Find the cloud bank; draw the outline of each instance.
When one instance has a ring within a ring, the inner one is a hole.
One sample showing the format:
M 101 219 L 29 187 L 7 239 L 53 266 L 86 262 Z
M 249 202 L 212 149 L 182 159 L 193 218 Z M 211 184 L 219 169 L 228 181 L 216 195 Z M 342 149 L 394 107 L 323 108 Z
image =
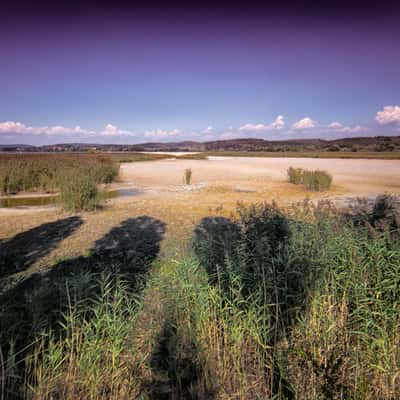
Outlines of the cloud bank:
M 10 133 L 22 135 L 46 135 L 48 136 L 63 135 L 67 136 L 72 135 L 85 135 L 89 136 L 95 134 L 95 131 L 90 131 L 83 129 L 79 126 L 73 128 L 69 128 L 61 126 L 52 126 L 36 127 L 28 126 L 20 122 L 8 121 L 0 122 L 0 133 Z
M 150 129 L 139 132 L 120 128 L 112 123 L 108 123 L 100 130 L 85 129 L 78 125 L 74 127 L 65 127 L 61 125 L 47 126 L 32 126 L 22 122 L 12 121 L 0 122 L 0 143 L 48 144 L 78 141 L 96 143 L 136 143 L 146 141 L 170 141 L 193 140 L 205 141 L 241 138 L 259 137 L 272 140 L 296 138 L 336 138 L 363 134 L 367 135 L 396 134 L 400 131 L 400 105 L 390 105 L 377 112 L 372 122 L 365 126 L 359 124 L 347 125 L 337 120 L 329 123 L 321 123 L 308 116 L 294 122 L 286 128 L 286 121 L 284 115 L 279 115 L 270 123 L 246 123 L 237 127 L 219 128 L 209 125 L 205 128 L 196 130 L 175 129 Z
M 151 130 L 145 131 L 144 136 L 145 138 L 156 139 L 164 139 L 168 138 L 175 137 L 182 135 L 183 133 L 181 130 L 177 129 L 169 130 L 158 129 L 154 130 Z

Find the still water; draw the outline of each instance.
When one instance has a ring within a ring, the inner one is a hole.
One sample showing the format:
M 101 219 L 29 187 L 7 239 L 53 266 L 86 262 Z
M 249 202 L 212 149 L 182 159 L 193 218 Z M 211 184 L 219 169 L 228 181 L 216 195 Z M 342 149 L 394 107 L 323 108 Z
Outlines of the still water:
M 5 198 L 0 199 L 0 207 L 6 208 L 23 207 L 48 206 L 57 204 L 59 198 L 58 194 L 53 196 L 41 196 L 19 197 L 14 197 L 12 196 Z M 137 189 L 120 189 L 118 190 L 114 190 L 102 192 L 100 194 L 101 199 L 105 200 L 120 197 L 132 196 L 136 196 L 143 192 Z

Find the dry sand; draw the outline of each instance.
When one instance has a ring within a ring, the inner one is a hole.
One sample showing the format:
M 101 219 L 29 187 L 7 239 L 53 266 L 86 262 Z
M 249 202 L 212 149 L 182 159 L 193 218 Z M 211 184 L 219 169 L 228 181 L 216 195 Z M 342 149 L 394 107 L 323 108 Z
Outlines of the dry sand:
M 164 160 L 149 162 L 123 164 L 121 168 L 122 180 L 143 188 L 165 188 L 183 184 L 184 169 L 191 168 L 193 172 L 193 183 L 201 183 L 207 185 L 226 185 L 251 190 L 267 190 L 278 183 L 286 186 L 286 171 L 290 166 L 308 169 L 321 169 L 332 173 L 335 189 L 347 194 L 368 196 L 387 191 L 400 194 L 400 160 L 333 159 L 293 158 L 257 158 L 235 157 L 214 157 L 209 160 Z

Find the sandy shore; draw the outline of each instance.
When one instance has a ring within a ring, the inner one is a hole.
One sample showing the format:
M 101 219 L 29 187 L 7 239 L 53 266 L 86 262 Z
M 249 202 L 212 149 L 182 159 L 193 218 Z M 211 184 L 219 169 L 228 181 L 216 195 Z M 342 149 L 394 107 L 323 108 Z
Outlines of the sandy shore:
M 183 184 L 184 169 L 191 168 L 193 172 L 193 183 L 203 183 L 209 185 L 237 185 L 250 190 L 267 190 L 278 183 L 286 185 L 286 171 L 290 166 L 308 169 L 320 169 L 325 170 L 332 174 L 335 188 L 350 195 L 371 195 L 387 191 L 400 194 L 400 160 L 371 160 L 359 159 L 353 160 L 335 159 L 291 158 L 262 158 L 228 157 L 214 157 L 209 160 L 162 160 L 153 162 L 125 164 L 121 166 L 121 174 L 122 180 L 143 187 L 165 187 Z

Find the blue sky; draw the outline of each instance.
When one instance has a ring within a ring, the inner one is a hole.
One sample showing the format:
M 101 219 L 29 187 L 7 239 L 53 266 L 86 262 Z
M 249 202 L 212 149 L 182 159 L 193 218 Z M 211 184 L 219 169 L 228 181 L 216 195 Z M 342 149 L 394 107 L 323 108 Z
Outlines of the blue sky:
M 299 20 L 293 16 L 289 18 L 234 18 L 226 20 L 220 17 L 187 19 L 165 18 L 132 19 L 118 15 L 102 16 L 85 19 L 50 21 L 46 24 L 25 23 L 22 27 L 9 24 L 0 32 L 0 85 L 3 94 L 0 98 L 0 143 L 19 143 L 42 144 L 67 142 L 136 143 L 148 141 L 212 140 L 239 137 L 259 137 L 270 139 L 313 137 L 331 138 L 351 136 L 400 135 L 400 40 L 400 29 L 393 19 L 369 20 Z

